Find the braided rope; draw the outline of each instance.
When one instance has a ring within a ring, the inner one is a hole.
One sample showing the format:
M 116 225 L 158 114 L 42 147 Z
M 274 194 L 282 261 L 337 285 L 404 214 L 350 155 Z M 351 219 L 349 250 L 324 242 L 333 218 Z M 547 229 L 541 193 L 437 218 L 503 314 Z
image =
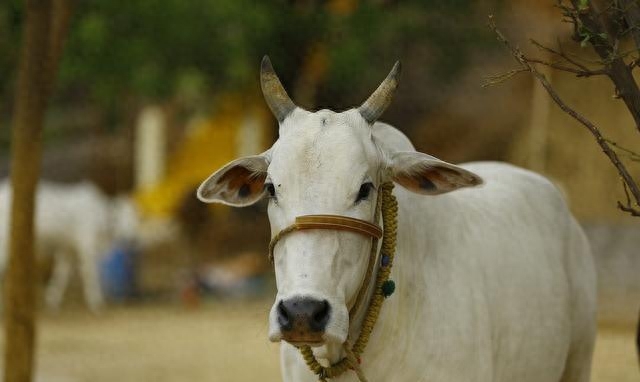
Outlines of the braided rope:
M 316 358 L 310 346 L 306 345 L 299 348 L 302 355 L 309 368 L 319 377 L 319 381 L 326 382 L 328 378 L 337 377 L 349 369 L 353 369 L 361 382 L 367 382 L 359 364 L 358 360 L 368 342 L 374 326 L 377 321 L 385 295 L 383 291 L 383 284 L 388 281 L 395 254 L 397 231 L 397 224 L 398 204 L 392 192 L 394 185 L 390 182 L 381 185 L 382 197 L 382 202 L 381 206 L 384 230 L 381 251 L 381 258 L 385 255 L 388 259 L 386 266 L 381 266 L 376 277 L 375 288 L 363 322 L 359 336 L 352 346 L 346 341 L 343 346 L 346 356 L 336 363 L 328 367 L 322 366 Z

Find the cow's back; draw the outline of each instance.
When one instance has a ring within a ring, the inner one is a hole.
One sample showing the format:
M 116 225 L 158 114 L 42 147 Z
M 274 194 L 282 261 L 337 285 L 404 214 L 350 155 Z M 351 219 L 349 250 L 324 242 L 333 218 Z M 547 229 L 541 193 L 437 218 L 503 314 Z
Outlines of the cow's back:
M 76 251 L 93 250 L 96 245 L 95 240 L 106 238 L 108 227 L 109 213 L 106 199 L 97 187 L 87 181 L 71 185 L 42 181 L 38 185 L 35 204 L 36 208 L 34 220 L 38 245 L 48 245 L 71 247 Z M 0 222 L 2 229 L 0 237 L 4 238 L 8 237 L 11 191 L 9 182 L 3 181 L 0 185 Z M 6 260 L 7 240 L 2 240 L 3 244 L 0 250 L 0 261 Z M 96 231 L 106 231 L 101 233 Z

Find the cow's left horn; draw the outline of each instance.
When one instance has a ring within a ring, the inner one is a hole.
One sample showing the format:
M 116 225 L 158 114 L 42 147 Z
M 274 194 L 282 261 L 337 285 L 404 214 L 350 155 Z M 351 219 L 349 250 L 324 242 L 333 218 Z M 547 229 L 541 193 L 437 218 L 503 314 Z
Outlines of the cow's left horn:
M 372 123 L 376 121 L 386 109 L 390 103 L 397 87 L 401 66 L 399 61 L 397 61 L 386 78 L 373 93 L 358 109 L 358 110 L 362 116 L 367 122 Z
M 272 112 L 279 122 L 282 122 L 296 107 L 288 95 L 274 70 L 269 58 L 266 54 L 262 59 L 260 76 L 261 82 L 261 86 L 264 98 Z

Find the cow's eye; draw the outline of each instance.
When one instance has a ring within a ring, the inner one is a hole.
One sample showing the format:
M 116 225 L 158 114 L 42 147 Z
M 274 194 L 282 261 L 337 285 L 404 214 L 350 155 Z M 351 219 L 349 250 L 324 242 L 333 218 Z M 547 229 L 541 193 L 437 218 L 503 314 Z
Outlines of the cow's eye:
M 356 204 L 363 200 L 368 199 L 372 189 L 374 188 L 373 184 L 371 182 L 367 182 L 363 184 L 362 184 L 359 190 L 358 195 L 356 200 Z
M 276 196 L 275 189 L 274 185 L 271 183 L 265 183 L 264 185 L 264 189 L 265 189 L 267 193 L 269 198 L 274 198 L 274 200 Z

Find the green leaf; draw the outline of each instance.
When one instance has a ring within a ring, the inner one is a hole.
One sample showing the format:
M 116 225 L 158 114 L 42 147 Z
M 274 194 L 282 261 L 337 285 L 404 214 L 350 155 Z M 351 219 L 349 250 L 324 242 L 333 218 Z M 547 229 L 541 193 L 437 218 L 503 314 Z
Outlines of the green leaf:
M 580 41 L 580 46 L 584 48 L 585 47 L 586 47 L 590 40 L 591 36 L 589 35 L 585 35 L 585 36 L 581 42 Z
M 589 0 L 580 0 L 578 5 L 578 9 L 579 11 L 583 11 L 588 10 L 589 6 Z

